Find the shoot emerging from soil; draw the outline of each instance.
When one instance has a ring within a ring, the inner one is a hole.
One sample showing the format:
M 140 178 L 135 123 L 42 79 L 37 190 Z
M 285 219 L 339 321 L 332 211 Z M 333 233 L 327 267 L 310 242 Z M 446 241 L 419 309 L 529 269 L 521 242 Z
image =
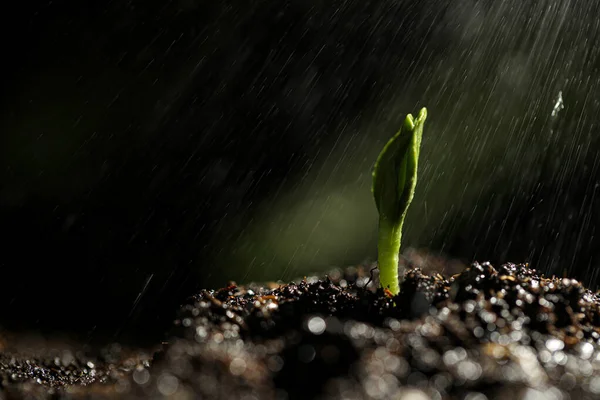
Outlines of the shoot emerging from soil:
M 374 167 L 372 191 L 379 214 L 378 253 L 378 263 L 380 274 L 380 283 L 384 289 L 389 289 L 394 295 L 399 293 L 399 255 L 403 225 L 407 210 L 413 198 L 416 186 L 418 161 L 424 123 L 427 116 L 427 108 L 422 108 L 415 120 L 411 114 L 407 115 L 402 127 L 385 146 L 379 155 Z

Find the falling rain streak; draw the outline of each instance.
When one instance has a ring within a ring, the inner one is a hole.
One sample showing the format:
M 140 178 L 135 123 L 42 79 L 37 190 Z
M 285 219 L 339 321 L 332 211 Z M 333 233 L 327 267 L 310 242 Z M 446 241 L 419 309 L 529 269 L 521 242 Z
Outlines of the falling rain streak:
M 8 79 L 0 149 L 0 200 L 2 224 L 10 229 L 1 260 L 6 282 L 0 293 L 6 320 L 19 319 L 37 304 L 33 292 L 66 312 L 31 317 L 31 326 L 47 323 L 112 334 L 125 322 L 145 332 L 198 287 L 218 287 L 229 281 L 286 280 L 328 268 L 375 261 L 377 215 L 370 191 L 372 165 L 383 144 L 396 132 L 406 114 L 426 105 L 430 113 L 422 146 L 417 191 L 405 224 L 404 257 L 424 253 L 463 261 L 527 262 L 545 273 L 576 278 L 595 289 L 600 271 L 599 137 L 600 103 L 600 4 L 596 1 L 418 1 L 250 2 L 189 2 L 97 5 L 89 10 L 53 2 L 34 12 L 23 11 L 23 25 L 39 28 L 22 33 L 25 45 L 12 44 L 15 74 Z
M 307 141 L 323 128 L 330 133 L 308 165 L 297 167 L 305 171 L 301 180 L 288 180 L 266 199 L 234 245 L 232 264 L 246 266 L 245 275 L 252 278 L 278 277 L 284 280 L 317 268 L 365 261 L 374 257 L 376 215 L 369 191 L 372 163 L 383 142 L 395 132 L 405 114 L 424 104 L 430 109 L 431 119 L 424 135 L 419 186 L 405 228 L 405 241 L 410 245 L 470 261 L 474 259 L 501 262 L 515 260 L 531 262 L 548 274 L 574 274 L 594 285 L 600 261 L 598 238 L 594 234 L 600 215 L 593 213 L 598 179 L 597 122 L 600 104 L 594 95 L 600 85 L 598 36 L 599 24 L 593 16 L 599 11 L 596 2 L 577 3 L 565 1 L 527 3 L 511 1 L 486 4 L 474 1 L 459 1 L 442 7 L 443 2 L 426 2 L 407 19 L 393 12 L 393 3 L 372 22 L 363 57 L 353 65 L 359 69 L 367 57 L 379 57 L 381 74 L 372 84 L 379 89 L 372 103 L 361 113 L 304 133 Z M 311 87 L 306 96 L 297 97 L 294 105 L 303 111 L 311 98 L 327 98 L 329 64 L 314 74 L 315 63 L 298 75 Z M 333 28 L 342 44 L 350 32 L 338 32 Z M 357 85 L 357 77 L 348 78 L 345 85 Z M 313 15 L 316 20 L 326 20 L 325 15 Z M 403 38 L 394 35 L 408 31 Z

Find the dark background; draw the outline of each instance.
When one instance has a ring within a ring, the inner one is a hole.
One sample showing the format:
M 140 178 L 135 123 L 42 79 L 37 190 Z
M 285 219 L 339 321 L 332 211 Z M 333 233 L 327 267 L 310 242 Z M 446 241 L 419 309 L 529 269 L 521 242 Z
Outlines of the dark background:
M 228 280 L 289 279 L 307 271 L 360 262 L 375 255 L 375 212 L 369 198 L 369 171 L 378 151 L 406 114 L 425 104 L 431 112 L 425 134 L 419 188 L 407 222 L 405 243 L 466 260 L 527 261 L 547 273 L 573 275 L 595 288 L 598 282 L 598 118 L 599 52 L 596 2 L 546 2 L 414 1 L 140 1 L 82 2 L 68 1 L 20 2 L 2 14 L 3 65 L 0 130 L 0 225 L 5 235 L 0 244 L 0 324 L 8 328 L 70 333 L 89 340 L 156 340 L 168 325 L 179 302 L 198 288 L 224 286 Z M 286 219 L 297 202 L 311 200 L 310 211 L 325 197 L 324 212 L 289 217 L 317 222 L 307 230 L 327 237 L 316 246 Z M 289 242 L 302 243 L 302 256 L 292 257 L 285 247 L 270 259 L 272 238 L 289 236 Z M 357 222 L 342 234 L 327 227 L 346 220 Z M 565 108 L 550 116 L 560 90 Z M 334 189 L 343 207 L 333 207 L 329 191 Z M 340 218 L 328 225 L 326 215 L 340 211 Z M 267 260 L 250 269 L 262 250 Z M 324 257 L 321 252 L 328 247 L 342 249 Z

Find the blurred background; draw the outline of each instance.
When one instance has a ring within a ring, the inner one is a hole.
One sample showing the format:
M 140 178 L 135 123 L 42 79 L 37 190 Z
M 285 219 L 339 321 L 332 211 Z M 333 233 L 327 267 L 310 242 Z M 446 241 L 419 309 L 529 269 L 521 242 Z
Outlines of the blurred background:
M 154 340 L 165 331 L 179 302 L 199 289 L 223 287 L 228 281 L 289 280 L 303 274 L 375 260 L 377 217 L 370 191 L 372 164 L 384 144 L 396 131 L 406 114 L 427 105 L 429 111 L 420 162 L 420 182 L 406 222 L 403 248 L 421 248 L 464 261 L 527 262 L 547 274 L 570 275 L 597 289 L 600 271 L 598 118 L 600 111 L 600 2 L 559 0 L 541 2 L 456 0 L 208 1 L 201 0 L 84 2 L 57 0 L 18 2 L 0 16 L 5 71 L 0 78 L 0 228 L 0 325 L 7 328 L 71 334 L 86 340 Z

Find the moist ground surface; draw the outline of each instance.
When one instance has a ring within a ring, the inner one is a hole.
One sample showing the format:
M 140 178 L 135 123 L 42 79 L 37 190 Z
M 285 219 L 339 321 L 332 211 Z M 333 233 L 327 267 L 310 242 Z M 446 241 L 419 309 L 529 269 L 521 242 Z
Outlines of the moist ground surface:
M 114 346 L 90 354 L 76 349 L 52 350 L 47 347 L 29 353 L 5 343 L 0 358 L 0 384 L 4 398 L 149 398 L 306 399 L 477 399 L 600 399 L 600 297 L 570 278 L 544 278 L 526 265 L 505 264 L 496 268 L 487 263 L 475 264 L 452 276 L 415 269 L 408 271 L 399 296 L 389 297 L 378 286 L 376 270 L 366 267 L 337 270 L 322 278 L 309 277 L 295 283 L 239 286 L 231 285 L 222 289 L 201 291 L 183 305 L 165 342 L 150 350 L 126 349 Z

